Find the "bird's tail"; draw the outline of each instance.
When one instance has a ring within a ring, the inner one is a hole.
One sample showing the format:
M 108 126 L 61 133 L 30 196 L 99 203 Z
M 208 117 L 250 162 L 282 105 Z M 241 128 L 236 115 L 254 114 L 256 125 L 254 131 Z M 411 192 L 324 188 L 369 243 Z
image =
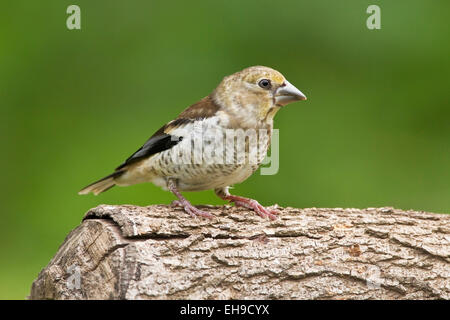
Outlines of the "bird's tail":
M 81 190 L 80 190 L 78 194 L 81 195 L 89 194 L 91 192 L 95 195 L 97 195 L 105 191 L 106 191 L 116 185 L 115 179 L 124 173 L 124 171 L 117 171 L 113 173 L 87 186 Z

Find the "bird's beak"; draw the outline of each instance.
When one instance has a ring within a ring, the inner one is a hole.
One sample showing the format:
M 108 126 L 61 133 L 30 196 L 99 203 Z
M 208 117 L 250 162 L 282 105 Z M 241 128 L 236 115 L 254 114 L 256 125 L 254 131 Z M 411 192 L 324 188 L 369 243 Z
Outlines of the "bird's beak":
M 275 104 L 278 105 L 283 106 L 289 104 L 289 103 L 301 100 L 305 100 L 307 99 L 305 95 L 298 89 L 286 80 L 285 80 L 282 86 L 281 86 L 276 90 L 275 95 Z

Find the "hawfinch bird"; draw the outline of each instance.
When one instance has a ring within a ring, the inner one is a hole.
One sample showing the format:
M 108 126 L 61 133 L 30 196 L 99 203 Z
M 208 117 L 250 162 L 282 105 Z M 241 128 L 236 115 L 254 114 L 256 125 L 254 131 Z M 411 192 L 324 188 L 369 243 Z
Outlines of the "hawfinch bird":
M 194 207 L 185 197 L 179 191 L 197 191 L 213 189 L 219 197 L 235 204 L 252 210 L 264 218 L 276 219 L 277 210 L 269 207 L 264 207 L 255 200 L 229 194 L 230 186 L 244 181 L 257 170 L 264 158 L 270 145 L 273 126 L 273 118 L 280 108 L 295 101 L 306 100 L 306 96 L 299 90 L 285 79 L 281 73 L 268 67 L 260 66 L 253 66 L 226 77 L 222 81 L 212 93 L 186 109 L 175 119 L 167 123 L 152 135 L 143 146 L 134 153 L 111 174 L 82 189 L 78 194 L 87 194 L 91 192 L 96 195 L 115 186 L 127 186 L 140 183 L 150 182 L 172 192 L 178 199 L 172 204 L 181 207 L 192 216 L 212 218 L 212 214 Z

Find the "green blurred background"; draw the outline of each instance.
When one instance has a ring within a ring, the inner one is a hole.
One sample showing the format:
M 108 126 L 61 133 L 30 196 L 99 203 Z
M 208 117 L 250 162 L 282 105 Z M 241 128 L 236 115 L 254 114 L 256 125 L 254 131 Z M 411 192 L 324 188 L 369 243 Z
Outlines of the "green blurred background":
M 265 204 L 302 207 L 358 207 L 385 206 L 441 212 L 450 212 L 450 108 L 449 103 L 450 49 L 448 19 L 449 1 L 231 1 L 117 1 L 57 0 L 51 1 L 2 1 L 0 7 L 0 34 L 1 178 L 0 298 L 24 299 L 38 273 L 49 261 L 70 230 L 76 227 L 87 210 L 101 203 L 145 205 L 170 202 L 175 197 L 150 184 L 113 189 L 97 197 L 76 195 L 79 188 L 109 173 L 144 142 L 153 132 L 188 106 L 209 93 L 224 76 L 251 65 L 267 65 L 279 70 L 308 97 L 308 101 L 291 105 L 278 112 L 274 126 L 280 130 L 280 170 L 276 176 L 255 175 L 234 189 L 235 193 L 256 198 Z M 66 29 L 66 9 L 71 3 L 81 6 L 82 30 Z M 381 6 L 382 30 L 368 30 L 366 9 L 371 3 Z M 212 191 L 186 194 L 195 203 L 221 204 Z

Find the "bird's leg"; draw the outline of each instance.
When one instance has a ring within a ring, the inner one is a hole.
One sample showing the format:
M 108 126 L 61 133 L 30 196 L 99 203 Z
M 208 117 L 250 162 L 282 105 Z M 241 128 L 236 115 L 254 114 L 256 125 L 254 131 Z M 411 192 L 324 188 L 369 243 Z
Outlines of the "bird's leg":
M 231 195 L 228 190 L 228 186 L 224 188 L 219 188 L 215 190 L 216 195 L 220 197 L 221 199 L 226 200 L 232 202 L 237 206 L 244 207 L 250 209 L 254 211 L 259 215 L 264 218 L 268 217 L 272 220 L 274 220 L 278 217 L 275 216 L 280 213 L 277 209 L 267 208 L 258 203 L 258 201 L 251 199 L 239 196 Z
M 168 179 L 167 184 L 168 189 L 179 199 L 172 202 L 173 207 L 174 206 L 178 206 L 183 208 L 185 212 L 189 214 L 193 217 L 200 216 L 208 218 L 214 218 L 214 215 L 211 214 L 205 211 L 203 211 L 199 209 L 194 206 L 185 198 L 183 196 L 179 191 L 176 186 L 176 182 L 172 179 Z

